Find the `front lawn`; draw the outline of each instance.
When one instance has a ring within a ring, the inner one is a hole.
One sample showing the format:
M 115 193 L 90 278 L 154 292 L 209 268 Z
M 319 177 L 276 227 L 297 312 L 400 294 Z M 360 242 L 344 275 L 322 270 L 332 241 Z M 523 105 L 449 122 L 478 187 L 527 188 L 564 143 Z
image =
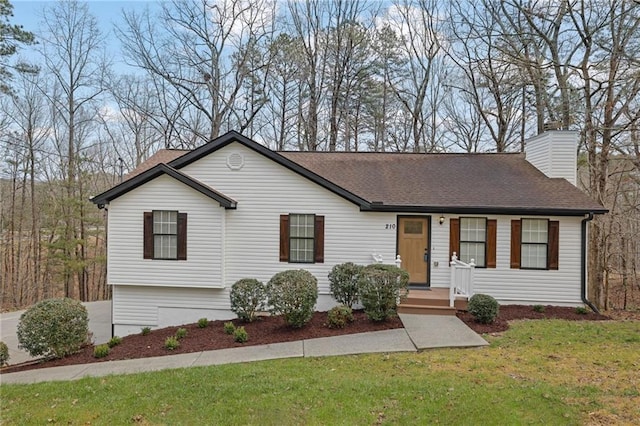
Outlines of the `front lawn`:
M 175 370 L 133 375 L 83 379 L 79 381 L 1 386 L 0 411 L 2 424 L 43 424 L 48 422 L 62 424 L 349 424 L 636 424 L 640 423 L 640 321 L 573 322 L 557 320 L 515 321 L 510 330 L 500 336 L 488 336 L 492 346 L 481 349 L 453 349 L 431 350 L 416 354 L 367 355 L 357 356 L 282 360 Z

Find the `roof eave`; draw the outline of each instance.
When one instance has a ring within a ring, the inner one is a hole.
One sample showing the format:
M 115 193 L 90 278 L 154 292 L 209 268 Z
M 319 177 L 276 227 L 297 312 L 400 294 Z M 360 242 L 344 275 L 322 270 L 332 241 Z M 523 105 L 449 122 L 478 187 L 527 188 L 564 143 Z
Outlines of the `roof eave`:
M 224 147 L 234 142 L 237 142 L 246 147 L 266 157 L 288 169 L 304 177 L 364 209 L 369 208 L 369 202 L 336 184 L 278 153 L 265 147 L 235 131 L 230 131 L 225 134 L 210 142 L 168 163 L 172 168 L 179 169 L 188 165 L 207 155 Z
M 490 206 L 422 206 L 400 205 L 371 204 L 365 208 L 361 208 L 361 211 L 384 212 L 413 213 L 430 213 L 453 214 L 489 214 L 512 215 L 545 216 L 582 216 L 590 213 L 595 214 L 605 214 L 609 210 L 602 208 L 595 208 L 591 209 L 587 208 L 545 208 Z
M 163 163 L 161 163 L 146 171 L 90 199 L 95 204 L 100 208 L 102 208 L 111 201 L 152 180 L 163 174 L 166 174 L 206 196 L 218 202 L 220 206 L 226 209 L 235 209 L 237 205 L 236 201 L 218 192 L 181 172 Z

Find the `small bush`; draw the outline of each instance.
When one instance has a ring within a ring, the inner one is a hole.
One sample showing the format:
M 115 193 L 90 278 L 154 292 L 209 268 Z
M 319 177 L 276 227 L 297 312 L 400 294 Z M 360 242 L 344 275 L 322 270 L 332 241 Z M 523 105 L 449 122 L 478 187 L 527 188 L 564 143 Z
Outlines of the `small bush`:
M 110 346 L 107 344 L 100 344 L 102 345 L 95 346 L 94 349 L 94 357 L 97 358 L 103 358 L 107 356 L 109 354 L 110 350 Z
M 0 367 L 1 367 L 8 363 L 9 358 L 10 358 L 9 354 L 8 347 L 3 341 L 0 341 Z
M 172 337 L 169 337 L 165 340 L 164 347 L 169 350 L 173 350 L 177 349 L 180 345 L 180 344 L 178 340 L 175 336 L 170 336 Z
M 248 334 L 243 326 L 236 328 L 233 332 L 233 336 L 235 341 L 239 343 L 244 343 L 248 341 Z
M 534 305 L 533 307 L 533 311 L 539 313 L 544 313 L 545 311 L 545 307 L 542 305 Z
M 230 294 L 231 310 L 242 320 L 246 322 L 251 322 L 256 319 L 256 313 L 264 309 L 265 301 L 267 296 L 265 284 L 255 279 L 241 279 L 232 285 Z
M 588 311 L 585 307 L 581 306 L 577 307 L 576 306 L 575 311 L 576 313 L 581 315 L 585 315 L 589 312 Z
M 109 340 L 107 344 L 109 348 L 112 348 L 118 345 L 122 342 L 122 338 L 117 336 L 114 336 Z
M 151 328 L 149 327 L 144 327 L 141 329 L 141 333 L 144 337 L 145 336 L 151 333 Z
M 358 283 L 363 266 L 355 264 L 351 262 L 347 262 L 347 263 L 335 265 L 327 276 L 330 282 L 330 291 L 337 302 L 350 308 L 359 301 Z
M 330 328 L 344 328 L 348 322 L 352 322 L 354 319 L 351 307 L 342 305 L 333 307 L 329 310 L 327 315 L 328 319 L 328 324 L 326 325 Z
M 224 328 L 224 332 L 229 335 L 233 334 L 236 328 L 234 324 L 231 322 L 225 322 L 223 326 Z
M 363 269 L 358 282 L 358 288 L 361 303 L 368 318 L 374 321 L 383 321 L 391 317 L 396 315 L 397 306 L 397 302 L 401 294 L 406 293 L 409 281 L 409 274 L 405 271 L 393 265 L 373 264 L 367 266 Z
M 199 328 L 205 328 L 207 327 L 209 322 L 207 318 L 200 318 L 197 323 Z
M 188 333 L 186 328 L 178 328 L 176 332 L 175 336 L 178 340 L 182 339 L 186 337 Z
M 480 323 L 487 324 L 492 323 L 498 315 L 499 311 L 499 303 L 492 297 L 485 294 L 475 294 L 469 299 L 468 306 L 468 311 L 474 316 L 476 321 Z
M 267 285 L 268 303 L 271 307 L 271 313 L 278 315 L 283 315 L 286 323 L 292 327 L 299 328 L 303 326 L 313 317 L 315 305 L 317 301 L 318 294 L 317 287 L 317 279 L 309 272 L 305 270 L 288 270 L 276 274 L 271 278 Z
M 84 346 L 89 343 L 88 317 L 86 308 L 78 301 L 68 298 L 57 298 L 44 300 L 29 308 L 22 314 L 17 330 L 17 335 L 20 348 L 25 349 L 31 356 L 43 356 L 47 358 L 60 358 L 77 352 Z

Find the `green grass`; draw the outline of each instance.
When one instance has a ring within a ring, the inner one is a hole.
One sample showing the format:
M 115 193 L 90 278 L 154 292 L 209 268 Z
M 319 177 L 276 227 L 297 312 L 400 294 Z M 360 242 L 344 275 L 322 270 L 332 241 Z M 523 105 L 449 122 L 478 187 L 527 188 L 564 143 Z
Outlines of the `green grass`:
M 479 424 L 488 425 L 519 424 L 636 424 L 640 422 L 640 322 L 597 322 L 523 321 L 515 324 L 510 331 L 499 337 L 490 337 L 491 346 L 483 349 L 453 349 L 431 350 L 416 354 L 378 354 L 358 356 L 281 360 L 186 369 L 31 385 L 3 385 L 1 389 L 0 424 L 40 424 L 51 422 L 62 424 L 253 424 L 268 425 L 307 424 Z

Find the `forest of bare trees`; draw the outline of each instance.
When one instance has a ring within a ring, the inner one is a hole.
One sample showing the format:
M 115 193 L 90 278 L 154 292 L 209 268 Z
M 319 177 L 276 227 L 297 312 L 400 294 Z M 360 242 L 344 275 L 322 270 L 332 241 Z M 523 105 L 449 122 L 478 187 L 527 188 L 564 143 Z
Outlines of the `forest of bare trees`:
M 595 218 L 590 229 L 589 297 L 601 308 L 631 308 L 632 295 L 640 293 L 640 3 L 629 0 L 448 0 L 394 0 L 386 2 L 357 0 L 173 0 L 143 10 L 123 8 L 121 22 L 106 31 L 86 3 L 66 0 L 47 4 L 39 27 L 21 29 L 12 21 L 10 1 L 0 0 L 0 86 L 1 308 L 20 308 L 46 297 L 66 295 L 87 301 L 110 297 L 106 282 L 104 217 L 88 198 L 106 189 L 160 148 L 194 148 L 229 130 L 236 130 L 274 150 L 410 151 L 415 152 L 521 152 L 525 139 L 543 131 L 546 124 L 580 131 L 579 162 L 581 187 L 611 211 Z M 114 63 L 114 57 L 124 57 L 128 67 Z M 612 295 L 612 286 L 627 293 Z

